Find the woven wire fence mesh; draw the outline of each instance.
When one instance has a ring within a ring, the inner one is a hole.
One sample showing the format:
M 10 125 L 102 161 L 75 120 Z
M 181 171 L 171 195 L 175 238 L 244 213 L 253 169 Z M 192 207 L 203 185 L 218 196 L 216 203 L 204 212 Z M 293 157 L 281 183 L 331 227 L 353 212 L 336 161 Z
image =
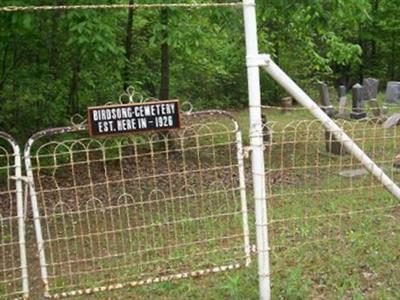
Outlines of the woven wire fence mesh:
M 243 168 L 241 161 L 241 144 L 239 126 L 227 115 L 214 112 L 192 114 L 184 120 L 184 129 L 174 132 L 126 137 L 95 139 L 86 136 L 86 131 L 77 131 L 73 128 L 53 129 L 39 133 L 30 145 L 27 167 L 34 179 L 35 192 L 32 201 L 38 203 L 40 227 L 43 237 L 43 253 L 46 261 L 40 262 L 47 270 L 48 278 L 43 278 L 51 297 L 70 296 L 120 288 L 126 286 L 134 286 L 229 270 L 248 265 L 250 260 L 247 221 L 247 213 L 244 184 L 240 179 Z
M 23 200 L 17 197 L 17 186 L 15 178 L 16 174 L 16 168 L 22 168 L 16 165 L 16 154 L 13 145 L 16 145 L 13 139 L 6 134 L 0 132 L 0 298 L 9 299 L 22 297 L 24 293 L 22 282 L 22 271 L 20 245 L 21 242 L 19 232 L 19 219 L 23 217 L 18 211 L 17 202 Z M 19 190 L 19 196 L 22 196 L 22 190 Z
M 272 276 L 273 285 L 278 286 L 284 282 L 286 286 L 291 286 L 297 291 L 290 294 L 288 288 L 280 287 L 289 295 L 298 295 L 299 291 L 309 289 L 306 294 L 310 297 L 323 297 L 350 296 L 343 291 L 349 291 L 345 277 L 352 278 L 354 286 L 360 287 L 360 294 L 373 297 L 378 295 L 368 291 L 376 293 L 380 285 L 385 288 L 396 287 L 394 283 L 399 276 L 399 265 L 398 250 L 400 246 L 400 235 L 399 231 L 400 207 L 399 203 L 345 148 L 335 141 L 332 133 L 327 133 L 319 121 L 295 121 L 288 124 L 282 124 L 278 122 L 265 124 L 264 131 L 269 217 L 269 235 L 271 248 Z M 376 121 L 353 122 L 337 120 L 345 131 L 397 184 L 400 178 L 399 128 L 385 129 Z M 290 269 L 291 274 L 287 273 L 285 269 Z

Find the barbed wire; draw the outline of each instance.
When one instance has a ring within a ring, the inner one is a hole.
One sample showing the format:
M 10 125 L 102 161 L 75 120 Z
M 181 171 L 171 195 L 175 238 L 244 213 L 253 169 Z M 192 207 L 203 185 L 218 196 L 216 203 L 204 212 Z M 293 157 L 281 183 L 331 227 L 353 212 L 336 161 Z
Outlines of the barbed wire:
M 15 12 L 38 11 L 44 11 L 67 10 L 83 10 L 106 9 L 136 9 L 143 8 L 141 9 L 162 8 L 175 8 L 194 9 L 198 9 L 212 7 L 224 7 L 239 8 L 243 6 L 243 2 L 228 2 L 224 3 L 169 3 L 137 4 L 107 4 L 85 5 L 63 5 L 35 6 L 8 6 L 0 7 L 0 12 L 6 13 L 7 12 Z

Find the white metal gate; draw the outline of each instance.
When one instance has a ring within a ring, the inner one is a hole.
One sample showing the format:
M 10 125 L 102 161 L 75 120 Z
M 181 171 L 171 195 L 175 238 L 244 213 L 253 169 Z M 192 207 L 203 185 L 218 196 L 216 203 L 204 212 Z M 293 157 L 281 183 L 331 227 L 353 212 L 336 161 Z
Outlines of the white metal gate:
M 21 172 L 21 160 L 19 147 L 13 138 L 4 132 L 0 132 L 0 297 L 5 299 L 27 297 L 28 295 L 28 280 L 25 243 L 25 233 L 23 203 L 23 192 Z
M 51 129 L 40 132 L 30 139 L 25 150 L 27 172 L 30 183 L 31 199 L 45 295 L 49 297 L 63 297 L 119 288 L 126 286 L 134 286 L 230 270 L 250 264 L 250 254 L 241 134 L 237 122 L 228 114 L 218 111 L 186 114 L 184 120 L 185 128 L 165 135 L 157 134 L 100 139 L 89 138 L 84 126 Z

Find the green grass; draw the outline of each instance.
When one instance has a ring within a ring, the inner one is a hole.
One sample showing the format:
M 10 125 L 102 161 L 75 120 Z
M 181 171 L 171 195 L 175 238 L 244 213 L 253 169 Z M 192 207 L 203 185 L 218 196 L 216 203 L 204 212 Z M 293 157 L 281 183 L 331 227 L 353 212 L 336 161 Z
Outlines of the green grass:
M 317 124 L 304 134 L 305 127 L 298 127 L 296 131 L 280 132 L 289 122 L 312 119 L 308 113 L 302 110 L 283 114 L 279 111 L 267 112 L 268 120 L 279 123 L 274 127 L 274 145 L 266 149 L 266 166 L 271 177 L 277 176 L 277 181 L 269 185 L 269 225 L 272 291 L 273 299 L 400 299 L 400 240 L 399 227 L 400 209 L 397 201 L 369 175 L 350 179 L 338 175 L 339 170 L 361 168 L 351 156 L 340 157 L 326 153 L 323 129 Z M 256 258 L 254 254 L 250 267 L 226 273 L 149 285 L 136 288 L 128 288 L 74 299 L 258 299 L 258 284 Z M 359 140 L 363 149 L 399 182 L 399 175 L 392 167 L 392 161 L 398 150 L 397 130 L 385 131 L 379 126 L 366 123 L 349 123 L 346 128 L 352 128 L 351 136 Z M 234 113 L 243 129 L 244 141 L 248 144 L 248 111 Z M 216 225 L 209 221 L 204 224 L 192 224 L 185 229 L 190 237 L 190 229 L 194 232 L 212 230 Z M 249 197 L 248 201 L 250 214 L 251 240 L 255 242 L 254 231 L 253 199 Z M 178 249 L 171 254 L 180 263 L 185 262 L 185 255 Z M 85 286 L 96 286 L 96 281 L 88 278 Z M 217 254 L 208 258 L 216 262 L 224 256 Z M 217 143 L 224 143 L 224 136 L 217 137 Z M 227 230 L 230 224 L 221 225 L 219 230 Z M 247 193 L 252 194 L 250 185 Z M 131 271 L 126 270 L 128 278 Z M 247 170 L 250 163 L 247 159 Z M 59 282 L 60 287 L 65 283 Z

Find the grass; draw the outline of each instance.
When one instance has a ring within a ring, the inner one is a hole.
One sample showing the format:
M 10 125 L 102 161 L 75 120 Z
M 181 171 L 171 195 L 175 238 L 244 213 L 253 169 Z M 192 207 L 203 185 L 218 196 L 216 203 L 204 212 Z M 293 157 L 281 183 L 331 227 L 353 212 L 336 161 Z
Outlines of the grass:
M 272 146 L 267 146 L 265 150 L 269 198 L 269 225 L 272 292 L 273 299 L 400 299 L 400 238 L 399 229 L 400 208 L 397 201 L 369 175 L 352 178 L 341 177 L 338 173 L 342 170 L 361 168 L 351 155 L 337 156 L 326 153 L 323 129 L 317 124 L 311 128 L 301 127 L 285 127 L 289 122 L 313 119 L 306 111 L 299 110 L 285 114 L 278 111 L 267 112 L 268 120 L 275 122 Z M 113 291 L 78 297 L 73 299 L 258 299 L 258 283 L 256 258 L 253 254 L 252 261 L 249 267 L 230 272 Z M 347 129 L 373 159 L 379 163 L 398 182 L 400 176 L 392 166 L 392 161 L 398 150 L 398 130 L 385 131 L 379 126 L 367 123 L 349 123 Z M 191 240 L 190 232 L 205 233 L 214 230 L 216 225 L 220 231 L 227 231 L 230 224 L 216 224 L 211 218 L 203 222 L 193 223 L 185 228 Z M 234 113 L 243 129 L 244 141 L 248 144 L 248 111 Z M 254 202 L 250 196 L 248 200 L 252 243 L 255 242 Z M 190 265 L 181 249 L 176 249 L 171 255 L 177 262 Z M 226 252 L 209 256 L 210 262 L 226 259 Z M 86 278 L 82 285 L 97 286 L 96 276 Z M 218 143 L 224 143 L 224 136 L 217 136 Z M 127 278 L 136 271 L 126 270 Z M 250 176 L 249 167 L 250 163 L 247 159 L 247 176 Z M 162 230 L 156 239 L 162 240 Z M 223 200 L 216 211 L 224 206 Z M 61 281 L 56 284 L 61 286 L 65 283 Z M 247 193 L 251 196 L 251 185 Z M 162 218 L 162 214 L 157 214 L 156 218 Z M 187 207 L 192 211 L 196 206 Z M 210 242 L 209 247 L 217 246 Z M 145 236 L 135 238 L 144 240 Z
M 344 178 L 338 175 L 338 170 L 361 167 L 352 157 L 339 158 L 321 154 L 325 149 L 324 140 L 311 140 L 307 149 L 303 145 L 298 146 L 292 159 L 281 164 L 276 162 L 281 160 L 280 153 L 293 154 L 294 147 L 286 147 L 285 151 L 269 152 L 270 170 L 279 172 L 290 171 L 293 181 L 279 183 L 270 190 L 273 196 L 269 203 L 271 258 L 273 299 L 399 299 L 400 236 L 398 223 L 400 212 L 397 201 L 368 175 L 352 179 Z M 101 295 L 94 295 L 89 299 L 149 299 L 258 299 L 257 267 L 254 256 L 250 267 L 229 273 L 118 291 Z M 371 156 L 383 155 L 374 158 L 386 165 L 386 170 L 395 178 L 399 177 L 392 169 L 390 161 L 397 152 L 397 142 L 392 141 L 390 136 L 382 140 L 371 138 L 366 140 L 365 135 L 364 124 L 352 131 L 353 137 L 359 138 L 363 147 Z M 311 119 L 307 112 L 301 111 L 285 114 L 278 111 L 267 114 L 269 120 L 279 122 L 283 128 L 289 121 Z M 242 128 L 247 128 L 247 111 L 236 113 Z M 376 136 L 384 134 L 383 130 L 366 126 Z M 317 153 L 320 165 L 315 168 L 315 157 Z M 248 142 L 248 133 L 244 129 L 244 140 Z M 279 141 L 274 148 L 281 147 L 285 142 Z M 249 207 L 253 209 L 252 199 L 249 199 Z M 303 166 L 303 169 L 295 170 L 295 166 Z M 292 140 L 287 138 L 286 145 Z

